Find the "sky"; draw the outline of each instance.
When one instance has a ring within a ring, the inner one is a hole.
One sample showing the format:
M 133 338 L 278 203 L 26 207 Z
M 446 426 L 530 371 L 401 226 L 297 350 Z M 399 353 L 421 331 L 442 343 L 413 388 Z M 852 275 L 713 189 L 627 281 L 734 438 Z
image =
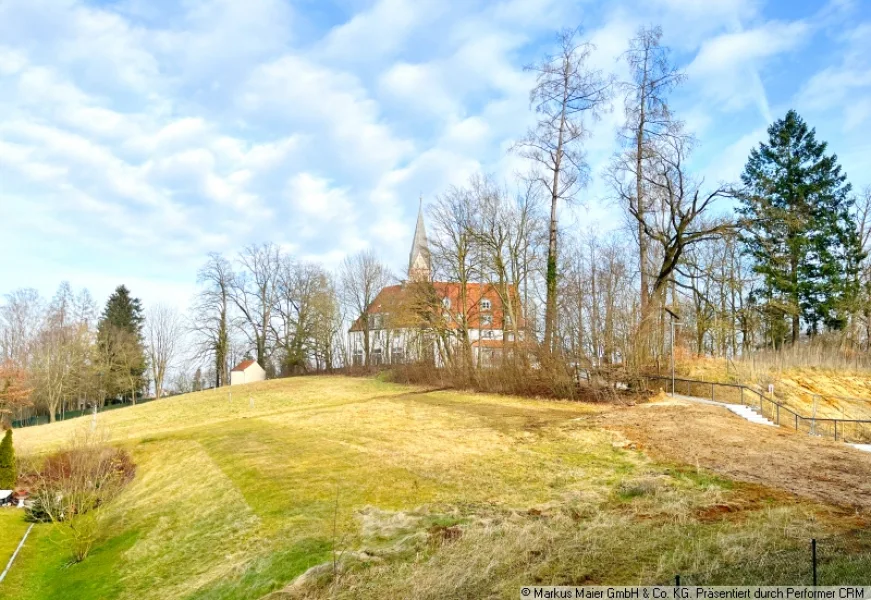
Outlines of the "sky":
M 534 79 L 522 68 L 552 50 L 556 30 L 577 26 L 596 47 L 591 65 L 627 78 L 621 55 L 639 25 L 660 25 L 674 61 L 688 75 L 685 84 L 673 94 L 672 107 L 699 141 L 693 164 L 707 186 L 737 180 L 751 148 L 764 139 L 767 126 L 794 107 L 828 144 L 857 189 L 871 183 L 871 1 L 810 2 L 805 0 L 613 0 L 606 2 L 554 0 L 201 0 L 163 1 L 0 0 L 0 296 L 20 287 L 33 287 L 49 297 L 63 279 L 89 290 L 100 303 L 122 282 L 147 305 L 162 302 L 185 308 L 196 288 L 196 271 L 210 251 L 231 256 L 249 243 L 275 242 L 298 257 L 336 267 L 346 255 L 370 247 L 399 273 L 405 268 L 418 206 L 481 171 L 506 182 L 527 166 L 510 148 L 533 121 L 528 95 Z M 623 224 L 601 175 L 617 146 L 615 131 L 623 115 L 618 102 L 594 127 L 586 149 L 593 179 L 563 219 L 567 226 L 607 231 Z

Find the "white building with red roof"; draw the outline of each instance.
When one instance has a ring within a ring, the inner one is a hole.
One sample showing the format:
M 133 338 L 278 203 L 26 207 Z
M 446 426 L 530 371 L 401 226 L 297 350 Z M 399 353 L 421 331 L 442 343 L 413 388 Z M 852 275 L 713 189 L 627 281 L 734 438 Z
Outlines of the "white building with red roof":
M 449 362 L 450 355 L 462 344 L 468 344 L 475 362 L 482 365 L 489 364 L 515 344 L 522 341 L 523 311 L 517 291 L 512 285 L 501 289 L 489 282 L 467 282 L 464 287 L 461 283 L 433 281 L 430 255 L 422 211 L 418 217 L 409 258 L 408 279 L 400 284 L 385 287 L 377 295 L 365 312 L 356 319 L 349 330 L 349 355 L 353 365 L 397 364 L 430 358 L 437 366 Z M 369 361 L 366 360 L 365 346 L 367 329 L 369 341 Z
M 266 380 L 266 371 L 254 360 L 248 359 L 242 361 L 231 370 L 230 379 L 231 386 Z

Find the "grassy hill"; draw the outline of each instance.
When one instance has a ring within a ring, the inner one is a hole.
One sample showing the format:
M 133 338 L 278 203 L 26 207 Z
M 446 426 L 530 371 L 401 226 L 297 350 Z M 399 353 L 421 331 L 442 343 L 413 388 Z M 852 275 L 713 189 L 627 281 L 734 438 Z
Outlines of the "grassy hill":
M 614 430 L 603 428 L 601 418 L 611 407 L 410 388 L 369 379 L 314 377 L 275 381 L 186 395 L 99 415 L 99 424 L 131 452 L 138 466 L 134 482 L 107 508 L 105 533 L 84 563 L 72 565 L 50 525 L 37 525 L 0 592 L 0 597 L 90 599 L 176 598 L 345 597 L 515 597 L 520 585 L 530 583 L 621 583 L 670 581 L 674 573 L 716 569 L 771 550 L 805 547 L 806 534 L 842 527 L 855 516 L 763 487 L 733 482 L 691 465 L 652 459 Z M 48 452 L 90 421 L 90 417 L 15 431 L 18 454 Z M 0 559 L 4 564 L 24 529 L 20 512 L 0 511 Z M 323 565 L 292 586 L 294 579 L 316 565 Z
M 686 357 L 677 364 L 678 376 L 707 381 L 741 383 L 755 385 L 761 390 L 766 390 L 768 384 L 774 384 L 776 397 L 780 402 L 809 417 L 815 415 L 821 418 L 833 418 L 871 420 L 871 371 L 863 368 L 852 368 L 847 364 L 836 367 L 824 366 L 812 366 L 796 364 L 747 360 L 737 361 L 709 358 Z

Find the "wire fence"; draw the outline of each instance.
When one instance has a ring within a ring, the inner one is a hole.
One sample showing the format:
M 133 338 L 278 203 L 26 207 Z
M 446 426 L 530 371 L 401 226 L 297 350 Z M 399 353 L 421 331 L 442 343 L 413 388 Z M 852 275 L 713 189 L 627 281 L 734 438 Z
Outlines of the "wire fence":
M 681 394 L 723 403 L 739 404 L 753 408 L 756 412 L 780 426 L 788 427 L 812 435 L 852 443 L 871 443 L 871 419 L 850 419 L 808 416 L 802 415 L 793 408 L 775 400 L 755 388 L 741 384 L 722 383 L 651 375 L 642 377 L 642 384 L 647 391 L 653 391 L 653 382 L 659 381 L 665 383 L 665 389 L 675 394 Z
M 41 425 L 51 422 L 49 414 L 43 413 L 31 413 L 33 414 L 20 415 L 12 420 L 12 427 L 17 428 Z M 55 415 L 55 421 L 61 421 L 91 415 L 93 414 L 93 407 L 70 410 L 65 409 L 59 410 Z M 127 407 L 134 405 L 128 401 L 119 402 L 106 404 L 98 408 L 96 412 L 101 413 Z M 151 402 L 157 398 L 137 399 L 136 405 Z
M 789 585 L 848 586 L 871 585 L 871 530 L 859 530 L 819 539 L 813 539 L 776 552 L 762 554 L 731 563 L 717 565 L 711 569 L 676 575 L 674 580 L 661 583 L 667 585 L 708 586 L 713 585 L 739 585 L 768 586 Z

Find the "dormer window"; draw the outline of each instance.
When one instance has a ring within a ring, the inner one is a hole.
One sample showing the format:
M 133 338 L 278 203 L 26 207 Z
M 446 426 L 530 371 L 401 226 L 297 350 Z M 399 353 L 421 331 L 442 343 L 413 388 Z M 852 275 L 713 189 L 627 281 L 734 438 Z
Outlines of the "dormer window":
M 491 310 L 492 304 L 491 306 L 491 301 L 488 299 L 482 299 L 480 302 L 480 306 L 482 311 L 487 311 Z
M 492 316 L 490 315 L 482 315 L 481 318 L 481 324 L 485 326 L 492 326 Z

